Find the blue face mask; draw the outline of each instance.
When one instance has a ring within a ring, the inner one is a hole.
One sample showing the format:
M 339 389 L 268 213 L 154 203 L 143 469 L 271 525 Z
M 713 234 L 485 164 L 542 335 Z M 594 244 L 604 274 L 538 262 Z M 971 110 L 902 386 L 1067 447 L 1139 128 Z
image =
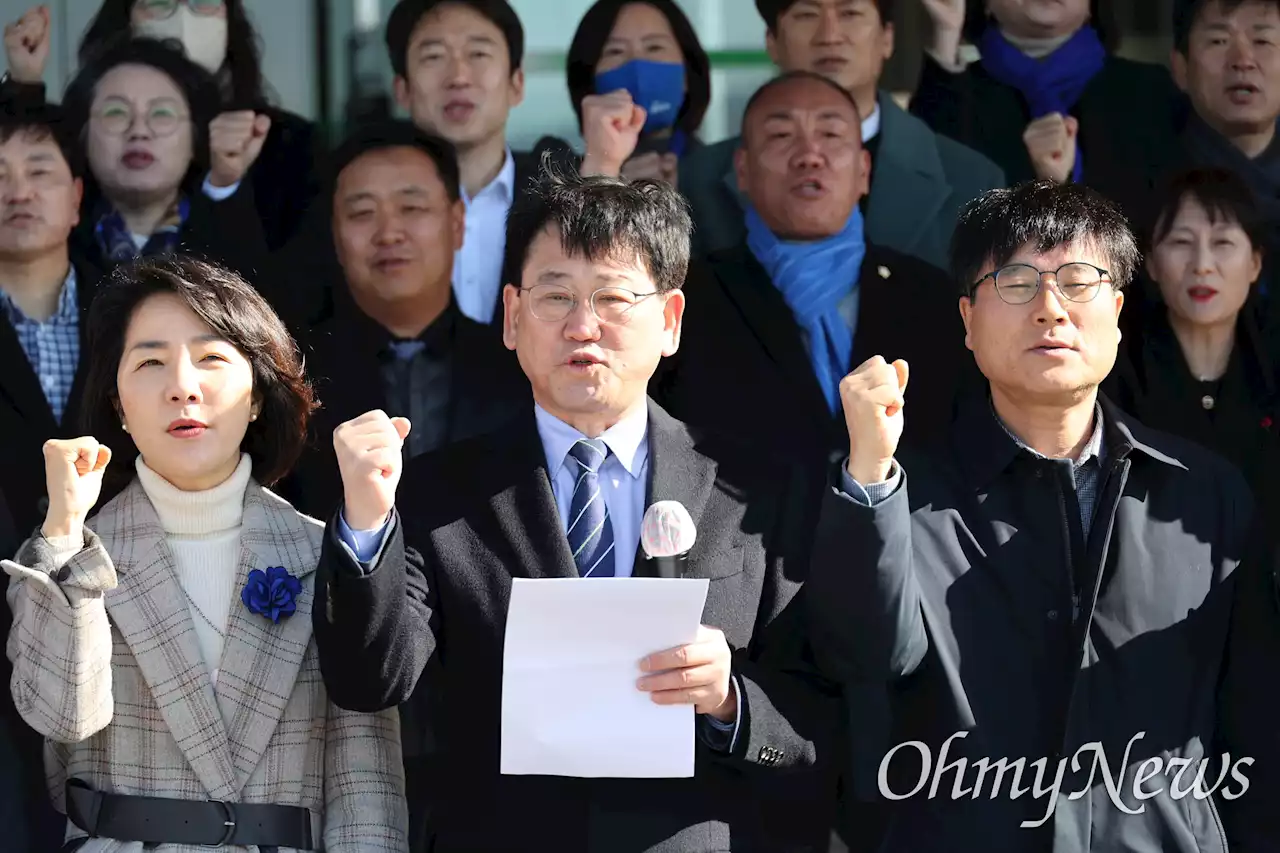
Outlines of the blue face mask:
M 601 94 L 623 89 L 627 90 L 636 104 L 645 109 L 647 116 L 642 133 L 649 133 L 673 127 L 684 103 L 685 93 L 685 69 L 682 63 L 657 62 L 646 60 L 632 60 L 617 68 L 596 75 L 596 92 Z

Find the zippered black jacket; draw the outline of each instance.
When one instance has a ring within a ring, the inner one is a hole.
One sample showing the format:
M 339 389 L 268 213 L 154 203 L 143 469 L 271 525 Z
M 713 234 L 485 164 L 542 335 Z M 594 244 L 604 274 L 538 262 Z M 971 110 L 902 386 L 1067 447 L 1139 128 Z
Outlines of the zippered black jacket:
M 1225 779 L 1214 797 L 1174 796 L 1192 786 L 1204 760 L 1202 790 L 1219 780 L 1216 699 L 1231 615 L 1232 576 L 1245 548 L 1252 511 L 1250 493 L 1236 469 L 1197 445 L 1147 429 L 1102 399 L 1105 458 L 1090 533 L 1084 537 L 1069 461 L 1035 458 L 1001 428 L 986 398 L 964 404 L 951 435 L 937 453 L 898 456 L 905 477 L 893 495 L 870 508 L 830 490 L 824 500 L 806 594 L 821 665 L 846 684 L 887 685 L 894 721 L 876 749 L 882 795 L 914 795 L 891 801 L 886 853 L 973 850 L 1012 853 L 1125 850 L 1129 853 L 1224 853 L 1226 841 L 1216 802 L 1224 789 L 1238 794 L 1250 768 L 1228 759 Z

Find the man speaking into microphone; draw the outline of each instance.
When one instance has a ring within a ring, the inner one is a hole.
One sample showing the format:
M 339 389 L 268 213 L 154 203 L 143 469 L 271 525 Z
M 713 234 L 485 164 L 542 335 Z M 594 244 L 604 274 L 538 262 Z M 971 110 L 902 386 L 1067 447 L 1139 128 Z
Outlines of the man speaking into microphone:
M 521 281 L 505 285 L 503 337 L 531 383 L 535 406 L 501 431 L 416 458 L 401 471 L 400 446 L 412 425 L 378 411 L 366 414 L 335 431 L 336 454 L 348 488 L 326 538 L 315 628 L 325 681 L 336 704 L 353 709 L 385 708 L 404 701 L 425 678 L 440 773 L 430 809 L 429 848 L 434 851 L 670 851 L 826 849 L 834 797 L 828 741 L 840 718 L 838 692 L 807 669 L 799 601 L 813 525 L 799 516 L 794 474 L 727 440 L 693 434 L 646 397 L 653 370 L 679 346 L 691 228 L 685 202 L 674 189 L 659 182 L 549 176 L 512 211 L 509 238 L 521 255 Z M 513 579 L 662 577 L 674 575 L 710 581 L 696 642 L 636 661 L 636 686 L 658 704 L 694 706 L 695 775 L 679 779 L 591 779 L 500 774 L 504 634 Z M 674 535 L 642 537 L 642 525 L 665 523 Z

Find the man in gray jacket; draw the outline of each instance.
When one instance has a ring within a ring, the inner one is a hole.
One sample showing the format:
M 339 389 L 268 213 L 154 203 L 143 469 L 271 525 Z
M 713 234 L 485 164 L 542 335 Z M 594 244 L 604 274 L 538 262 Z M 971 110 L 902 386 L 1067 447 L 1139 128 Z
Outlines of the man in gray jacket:
M 885 853 L 1128 851 L 1132 853 L 1224 853 L 1228 845 L 1217 810 L 1220 798 L 1251 797 L 1248 754 L 1221 755 L 1216 702 L 1231 618 L 1232 590 L 1253 511 L 1241 474 L 1206 449 L 1143 427 L 1098 395 L 1098 386 L 1114 364 L 1119 337 L 1117 321 L 1139 257 L 1135 241 L 1117 208 L 1081 185 L 1038 182 L 989 193 L 966 211 L 957 228 L 953 273 L 964 288 L 959 300 L 967 340 L 989 388 L 969 401 L 944 443 L 924 453 L 898 447 L 911 397 L 908 364 L 872 356 L 842 381 L 841 395 L 852 451 L 824 499 L 807 592 L 819 664 L 845 683 L 890 684 L 894 726 L 882 746 L 875 784 L 891 811 Z
M 756 0 L 757 8 L 767 27 L 766 43 L 770 56 L 783 72 L 808 71 L 824 75 L 851 93 L 861 114 L 863 145 L 872 157 L 870 191 L 863 203 L 868 241 L 945 268 L 948 245 L 961 206 L 988 189 L 1005 185 L 1002 171 L 984 156 L 929 129 L 924 123 L 901 108 L 878 85 L 885 62 L 893 52 L 894 30 L 891 22 L 893 0 Z M 698 257 L 743 243 L 745 198 L 740 191 L 732 159 L 741 142 L 737 136 L 688 155 L 679 168 L 679 188 L 692 205 L 695 223 L 693 250 Z

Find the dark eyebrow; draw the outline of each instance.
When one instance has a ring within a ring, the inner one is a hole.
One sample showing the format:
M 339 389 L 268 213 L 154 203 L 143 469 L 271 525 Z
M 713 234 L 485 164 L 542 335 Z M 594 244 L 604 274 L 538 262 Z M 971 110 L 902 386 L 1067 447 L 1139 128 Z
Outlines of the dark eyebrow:
M 613 283 L 622 282 L 628 284 L 633 284 L 632 279 L 625 274 L 620 272 L 618 273 L 602 272 L 595 275 L 595 279 Z
M 130 348 L 129 353 L 138 350 L 162 350 L 168 348 L 169 343 L 164 341 L 150 340 L 144 340 L 135 344 Z M 193 343 L 230 343 L 223 337 L 216 334 L 208 334 L 195 337 L 190 341 Z
M 540 283 L 557 283 L 571 277 L 565 272 L 554 270 L 548 270 L 539 274 L 537 281 Z
M 374 199 L 374 194 L 369 191 L 358 191 L 345 196 L 342 200 L 343 205 L 349 205 L 358 202 Z
M 1221 32 L 1230 32 L 1232 29 L 1226 21 L 1214 21 L 1204 24 L 1203 29 L 1208 31 Z
M 408 195 L 417 197 L 430 198 L 431 194 L 427 188 L 416 185 L 411 185 L 406 187 L 400 187 L 393 191 L 393 195 L 402 196 Z M 374 192 L 367 190 L 361 190 L 352 193 L 342 198 L 342 204 L 347 205 L 370 200 L 376 200 L 377 196 Z
M 643 34 L 639 38 L 640 42 L 657 41 L 674 41 L 673 36 L 664 32 L 658 32 L 656 31 Z M 630 39 L 620 37 L 611 35 L 607 40 L 607 43 L 616 42 L 629 43 Z
M 437 36 L 433 36 L 424 39 L 416 44 L 415 50 L 421 50 L 427 47 L 445 46 L 445 39 Z M 469 44 L 479 43 L 494 47 L 498 43 L 495 39 L 487 35 L 480 34 L 466 37 Z

